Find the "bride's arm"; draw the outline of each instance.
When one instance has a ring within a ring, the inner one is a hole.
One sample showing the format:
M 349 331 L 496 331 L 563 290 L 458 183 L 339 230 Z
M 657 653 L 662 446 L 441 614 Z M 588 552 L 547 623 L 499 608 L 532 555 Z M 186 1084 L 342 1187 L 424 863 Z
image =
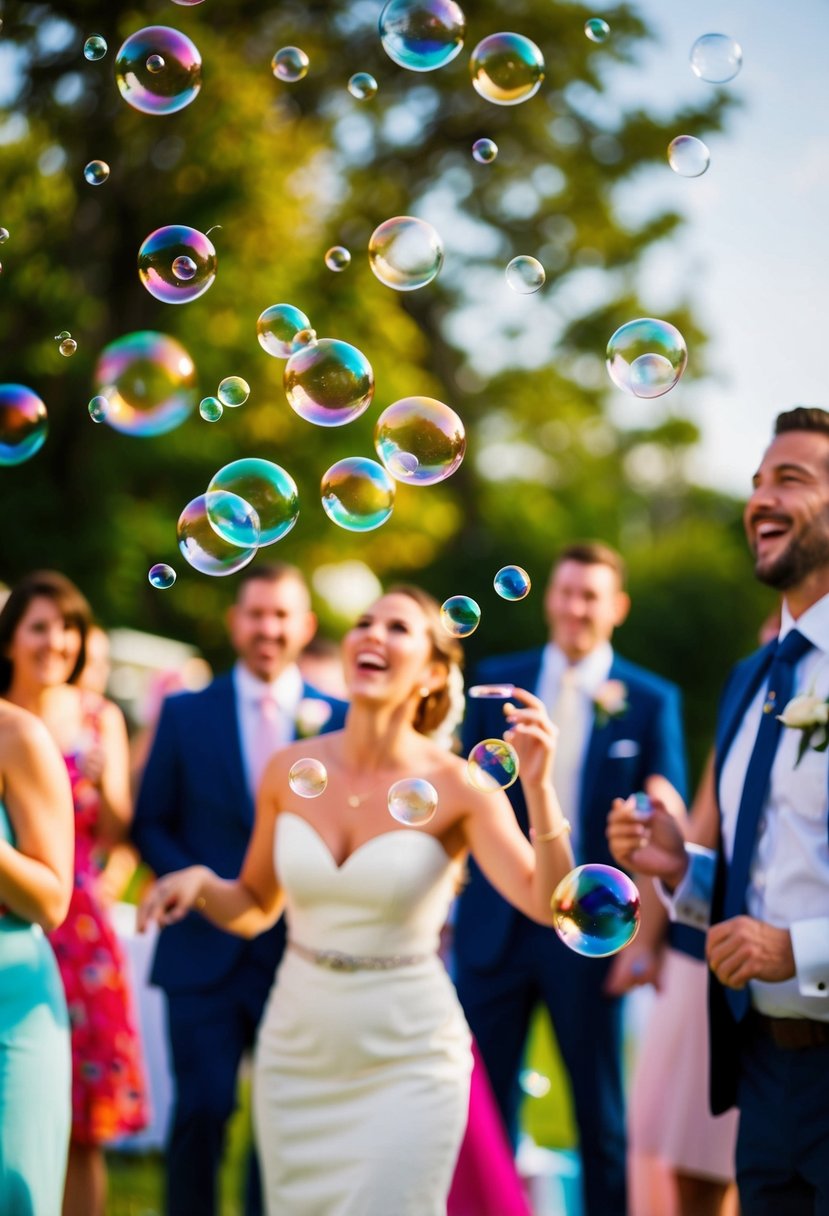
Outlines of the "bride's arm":
M 139 932 L 153 919 L 163 926 L 176 923 L 193 910 L 198 911 L 218 927 L 243 937 L 252 938 L 271 927 L 282 913 L 283 897 L 276 876 L 274 861 L 274 839 L 276 819 L 279 809 L 277 792 L 280 787 L 278 764 L 272 760 L 266 770 L 258 791 L 254 827 L 239 877 L 235 879 L 222 879 L 207 867 L 198 865 L 168 874 L 156 882 L 142 901 L 138 916 Z
M 574 865 L 569 839 L 569 825 L 562 812 L 551 778 L 557 732 L 540 701 L 530 693 L 516 688 L 514 695 L 523 705 L 506 705 L 509 727 L 504 736 L 515 749 L 533 837 L 532 843 L 523 836 L 505 792 L 475 792 L 464 825 L 468 847 L 487 878 L 506 899 L 531 918 L 546 924 L 553 924 L 550 902 L 555 886 Z

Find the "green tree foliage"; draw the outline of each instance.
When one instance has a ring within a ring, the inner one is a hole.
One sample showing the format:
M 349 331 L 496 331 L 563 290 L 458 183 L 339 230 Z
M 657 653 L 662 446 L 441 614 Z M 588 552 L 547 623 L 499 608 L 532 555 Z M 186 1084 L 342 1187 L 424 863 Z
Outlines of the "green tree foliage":
M 680 216 L 655 210 L 636 226 L 618 218 L 617 190 L 663 159 L 672 136 L 717 131 L 726 118 L 727 95 L 714 89 L 678 115 L 626 111 L 614 102 L 611 72 L 633 72 L 648 32 L 632 5 L 615 8 L 609 41 L 595 45 L 582 32 L 589 8 L 544 0 L 482 1 L 469 10 L 465 51 L 440 72 L 409 73 L 388 60 L 376 35 L 380 0 L 176 5 L 156 0 L 142 9 L 88 0 L 67 4 L 21 2 L 6 14 L 1 36 L 11 100 L 0 133 L 1 222 L 12 234 L 3 251 L 0 314 L 1 379 L 29 384 L 47 402 L 51 435 L 33 461 L 0 471 L 3 577 L 10 581 L 37 563 L 61 567 L 85 588 L 103 620 L 183 636 L 216 657 L 224 640 L 221 616 L 233 582 L 191 572 L 176 550 L 174 521 L 219 466 L 242 455 L 262 455 L 285 466 L 299 484 L 302 514 L 294 531 L 264 556 L 297 561 L 309 570 L 324 562 L 358 557 L 384 578 L 413 576 L 442 597 L 462 590 L 481 601 L 485 619 L 469 650 L 507 649 L 544 637 L 540 588 L 557 545 L 575 536 L 598 535 L 626 549 L 634 574 L 636 605 L 627 636 L 636 655 L 693 687 L 692 696 L 709 705 L 727 662 L 748 642 L 762 611 L 733 532 L 734 504 L 688 485 L 683 460 L 697 438 L 694 426 L 655 407 L 653 427 L 627 432 L 613 422 L 602 353 L 616 326 L 650 311 L 638 288 L 642 256 L 676 230 Z M 467 459 L 452 479 L 430 490 L 400 486 L 393 520 L 376 532 L 355 536 L 332 526 L 319 507 L 319 476 L 336 458 L 373 452 L 372 429 L 380 408 L 411 393 L 443 399 L 465 418 Z M 252 387 L 249 403 L 209 425 L 195 413 L 178 430 L 153 439 L 135 439 L 91 423 L 86 411 L 98 351 L 116 337 L 146 327 L 177 336 L 195 359 L 201 397 L 228 374 L 244 375 Z M 363 350 L 376 370 L 376 401 L 362 418 L 345 428 L 315 428 L 291 412 L 281 386 L 283 364 L 261 351 L 254 331 L 259 312 L 281 300 L 308 313 L 319 335 L 343 338 Z M 204 84 L 194 103 L 175 115 L 147 116 L 128 107 L 114 86 L 114 56 L 125 36 L 148 24 L 174 25 L 195 40 L 204 61 Z M 182 307 L 159 303 L 142 288 L 135 269 L 138 246 L 153 229 L 169 222 L 211 229 L 220 260 L 216 282 L 204 296 Z M 375 225 L 395 214 L 416 214 L 433 221 L 446 239 L 447 260 L 439 279 L 421 291 L 397 294 L 375 280 L 364 253 Z M 483 36 L 507 28 L 528 35 L 543 49 L 547 75 L 541 91 L 525 104 L 502 108 L 479 98 L 469 83 L 468 53 Z M 512 297 L 502 268 L 521 252 L 536 255 L 547 269 L 547 285 L 536 297 Z M 520 605 L 504 605 L 490 589 L 495 569 L 514 560 L 531 570 L 537 593 Z M 307 78 L 291 86 L 273 78 L 269 59 L 282 44 L 303 46 L 312 62 Z M 670 316 L 686 336 L 697 374 L 703 366 L 704 336 L 679 285 Z M 156 560 L 172 561 L 180 573 L 174 593 L 159 593 L 147 585 L 146 569 Z M 374 101 L 359 103 L 346 92 L 348 77 L 355 71 L 372 71 L 381 86 Z M 352 250 L 352 266 L 340 275 L 325 269 L 322 254 L 335 242 Z M 716 613 L 730 622 L 704 638 L 711 662 L 700 665 L 696 623 Z M 497 142 L 500 154 L 491 166 L 473 163 L 470 145 L 484 134 Z M 82 167 L 94 157 L 108 161 L 112 176 L 99 188 L 85 184 Z M 110 52 L 97 63 L 84 60 L 82 43 L 93 32 L 105 36 Z M 63 360 L 52 335 L 67 328 L 78 341 L 78 354 Z M 742 609 L 724 602 L 739 592 Z

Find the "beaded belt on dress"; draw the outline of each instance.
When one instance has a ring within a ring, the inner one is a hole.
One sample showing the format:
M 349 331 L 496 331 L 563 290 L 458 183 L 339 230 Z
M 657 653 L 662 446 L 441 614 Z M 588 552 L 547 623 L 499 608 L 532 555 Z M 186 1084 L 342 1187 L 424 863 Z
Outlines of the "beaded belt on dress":
M 430 958 L 430 954 L 421 954 L 377 956 L 352 955 L 333 950 L 315 950 L 302 945 L 294 940 L 289 940 L 286 946 L 308 961 L 331 970 L 350 972 L 360 970 L 370 970 L 383 971 L 418 964 Z

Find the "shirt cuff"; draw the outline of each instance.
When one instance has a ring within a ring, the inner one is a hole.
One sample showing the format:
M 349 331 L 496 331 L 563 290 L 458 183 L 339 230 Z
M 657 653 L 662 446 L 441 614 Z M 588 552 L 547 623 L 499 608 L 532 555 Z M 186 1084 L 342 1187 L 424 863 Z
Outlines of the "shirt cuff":
M 685 849 L 688 865 L 685 875 L 672 893 L 660 882 L 654 883 L 660 899 L 668 911 L 672 921 L 705 930 L 710 926 L 711 908 L 717 855 L 715 851 L 692 843 L 685 843 Z
M 791 926 L 790 931 L 796 970 L 796 976 L 800 993 L 805 996 L 829 999 L 829 918 L 814 918 L 796 922 Z

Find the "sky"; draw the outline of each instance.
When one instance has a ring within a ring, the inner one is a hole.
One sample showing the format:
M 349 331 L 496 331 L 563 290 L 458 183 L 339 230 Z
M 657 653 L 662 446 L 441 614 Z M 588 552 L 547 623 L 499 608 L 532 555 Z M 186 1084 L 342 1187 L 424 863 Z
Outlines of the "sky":
M 727 122 L 727 130 L 706 140 L 712 157 L 708 172 L 696 179 L 679 177 L 668 167 L 638 180 L 639 205 L 658 197 L 689 216 L 682 235 L 652 257 L 643 277 L 643 299 L 653 303 L 650 316 L 679 283 L 690 292 L 711 339 L 706 358 L 712 373 L 702 382 L 681 384 L 657 402 L 635 403 L 619 394 L 613 400 L 620 418 L 658 409 L 690 415 L 702 428 L 703 440 L 691 467 L 696 479 L 744 496 L 779 411 L 797 404 L 829 406 L 829 384 L 824 363 L 829 353 L 829 307 L 824 277 L 829 269 L 829 89 L 825 58 L 829 37 L 829 4 L 824 0 L 798 0 L 789 6 L 777 0 L 643 0 L 637 7 L 659 38 L 635 68 L 615 69 L 608 86 L 623 101 L 639 99 L 669 108 L 710 88 L 689 70 L 689 49 L 701 34 L 716 32 L 736 38 L 743 51 L 743 69 L 726 87 L 743 103 Z M 612 24 L 613 11 L 597 10 Z

